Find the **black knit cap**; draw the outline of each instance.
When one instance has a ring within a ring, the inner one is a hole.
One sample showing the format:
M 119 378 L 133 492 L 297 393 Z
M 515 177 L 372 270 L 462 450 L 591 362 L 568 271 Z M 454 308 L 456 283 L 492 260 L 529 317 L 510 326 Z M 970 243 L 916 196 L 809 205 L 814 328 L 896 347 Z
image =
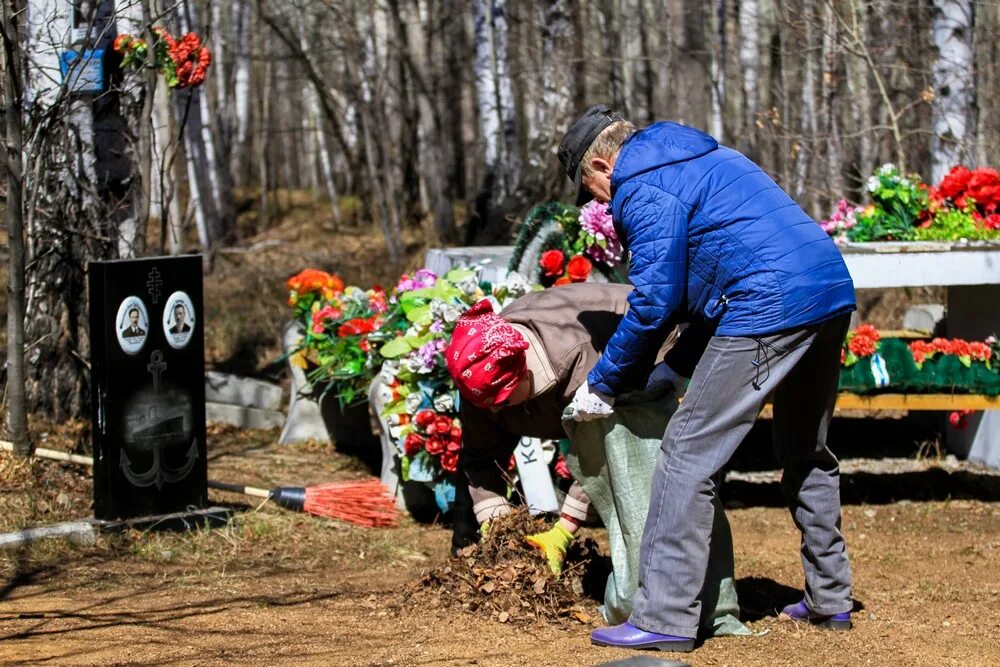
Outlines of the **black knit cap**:
M 582 174 L 581 163 L 585 153 L 601 132 L 613 123 L 625 119 L 611 111 L 609 105 L 597 104 L 588 108 L 570 127 L 565 134 L 558 151 L 558 156 L 567 176 L 574 184 L 576 191 L 576 205 L 581 206 L 591 200 L 593 196 L 581 183 Z

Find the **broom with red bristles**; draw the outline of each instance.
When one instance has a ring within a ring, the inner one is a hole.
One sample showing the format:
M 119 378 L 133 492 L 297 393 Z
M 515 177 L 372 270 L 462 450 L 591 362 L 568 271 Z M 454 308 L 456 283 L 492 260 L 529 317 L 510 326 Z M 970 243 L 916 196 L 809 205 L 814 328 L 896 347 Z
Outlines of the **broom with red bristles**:
M 398 513 L 395 499 L 379 480 L 373 478 L 367 480 L 329 483 L 306 487 L 279 487 L 267 489 L 208 480 L 208 487 L 269 499 L 286 508 L 328 518 L 347 522 L 364 527 L 395 527 Z M 92 458 L 44 448 L 36 448 L 32 454 L 41 458 L 93 466 Z M 13 451 L 12 443 L 0 440 L 0 450 Z
M 306 487 L 279 487 L 267 489 L 208 480 L 208 487 L 269 499 L 286 508 L 328 518 L 339 520 L 366 527 L 391 527 L 396 525 L 397 511 L 395 499 L 389 494 L 385 486 L 376 479 L 354 482 L 335 482 Z

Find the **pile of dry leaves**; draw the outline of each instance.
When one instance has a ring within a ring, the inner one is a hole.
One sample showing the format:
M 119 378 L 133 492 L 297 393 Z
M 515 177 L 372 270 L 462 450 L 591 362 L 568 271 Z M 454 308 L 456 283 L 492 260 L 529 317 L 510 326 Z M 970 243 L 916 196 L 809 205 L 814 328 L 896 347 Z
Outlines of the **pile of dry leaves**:
M 461 606 L 468 611 L 507 623 L 525 623 L 538 619 L 557 621 L 572 620 L 587 624 L 597 620 L 596 599 L 600 599 L 609 570 L 608 559 L 598 551 L 597 545 L 592 539 L 576 540 L 569 549 L 562 574 L 558 577 L 552 574 L 542 556 L 524 541 L 525 536 L 546 530 L 549 526 L 542 520 L 531 517 L 526 509 L 520 509 L 493 521 L 485 538 L 478 544 L 467 547 L 458 556 L 427 574 L 420 580 L 412 594 L 419 596 L 433 595 L 440 604 Z

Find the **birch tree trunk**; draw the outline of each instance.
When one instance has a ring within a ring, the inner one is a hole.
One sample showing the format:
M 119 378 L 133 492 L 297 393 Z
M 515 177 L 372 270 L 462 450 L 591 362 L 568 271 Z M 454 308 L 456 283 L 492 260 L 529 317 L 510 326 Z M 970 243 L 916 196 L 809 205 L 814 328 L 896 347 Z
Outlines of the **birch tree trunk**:
M 744 0 L 739 5 L 739 59 L 742 83 L 743 101 L 743 139 L 740 146 L 747 153 L 756 143 L 756 114 L 758 110 L 758 75 L 760 67 L 760 36 L 759 5 L 757 0 Z
M 712 29 L 713 43 L 711 51 L 710 70 L 711 85 L 710 92 L 710 133 L 720 142 L 726 142 L 723 112 L 725 105 L 725 65 L 727 57 L 726 13 L 726 0 L 715 0 L 711 24 Z
M 931 179 L 936 184 L 953 166 L 965 163 L 972 153 L 970 132 L 974 126 L 971 113 L 974 108 L 975 92 L 973 77 L 973 3 L 969 0 L 933 0 L 935 13 L 932 25 L 933 38 L 938 54 L 932 68 L 932 78 L 935 97 L 932 116 L 932 160 Z
M 977 118 L 976 133 L 976 163 L 981 166 L 991 165 L 996 166 L 997 157 L 1000 153 L 1000 114 L 996 113 L 996 100 L 1000 98 L 1000 15 L 1000 4 L 978 3 L 975 8 L 975 78 Z
M 467 226 L 467 243 L 472 244 L 481 233 L 485 239 L 502 237 L 504 217 L 514 192 L 516 175 L 520 172 L 512 86 L 508 63 L 508 23 L 505 0 L 475 0 L 475 55 L 474 66 L 481 137 L 483 144 L 483 172 L 472 218 Z
M 846 0 L 841 11 L 845 16 L 842 33 L 846 32 L 844 40 L 852 53 L 847 59 L 845 65 L 847 76 L 848 93 L 851 100 L 851 118 L 855 129 L 856 139 L 855 161 L 858 171 L 853 175 L 853 179 L 859 187 L 873 173 L 876 159 L 874 129 L 873 95 L 870 83 L 870 64 L 858 51 L 859 44 L 865 44 L 868 40 L 868 29 L 864 5 L 858 0 Z
M 816 63 L 817 53 L 815 0 L 803 0 L 802 9 L 802 17 L 804 21 L 804 53 L 800 52 L 803 64 L 800 99 L 801 107 L 801 137 L 795 157 L 795 171 L 793 183 L 793 197 L 809 209 L 809 202 L 803 201 L 811 173 L 810 166 L 815 158 L 814 153 L 817 131 L 816 82 Z
M 235 47 L 233 97 L 233 105 L 235 116 L 234 140 L 231 158 L 232 175 L 234 186 L 243 187 L 247 185 L 250 177 L 250 153 L 251 147 L 250 100 L 251 58 L 249 42 L 251 8 L 247 0 L 233 0 L 234 24 L 235 32 L 234 41 Z
M 536 199 L 559 187 L 565 178 L 557 169 L 556 149 L 561 138 L 560 128 L 564 127 L 569 120 L 571 103 L 573 98 L 571 71 L 567 56 L 569 45 L 573 38 L 573 25 L 570 4 L 567 0 L 547 0 L 538 5 L 538 22 L 541 40 L 541 59 L 538 66 L 540 95 L 533 124 L 537 128 L 548 128 L 535 134 L 528 155 L 528 172 L 534 176 L 532 186 L 527 189 L 529 198 Z
M 22 141 L 23 68 L 23 2 L 0 0 L 2 7 L 2 26 L 4 61 L 4 92 L 6 156 L 6 219 L 9 249 L 9 277 L 7 311 L 7 347 L 5 399 L 6 405 L 6 430 L 17 456 L 28 456 L 32 451 L 27 429 L 27 407 L 25 363 L 25 264 Z

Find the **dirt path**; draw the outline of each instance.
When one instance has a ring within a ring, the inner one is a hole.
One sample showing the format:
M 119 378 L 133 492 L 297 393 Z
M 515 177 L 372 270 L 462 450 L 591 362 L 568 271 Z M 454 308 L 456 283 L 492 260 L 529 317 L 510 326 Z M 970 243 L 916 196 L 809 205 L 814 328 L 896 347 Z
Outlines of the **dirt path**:
M 449 534 L 443 529 L 410 525 L 390 531 L 366 532 L 265 510 L 236 526 L 193 536 L 146 535 L 111 550 L 86 549 L 63 553 L 57 562 L 40 555 L 4 588 L 0 616 L 0 661 L 27 664 L 215 664 L 462 665 L 593 665 L 629 654 L 589 646 L 586 626 L 539 623 L 520 629 L 444 606 L 417 606 L 400 598 L 424 570 L 446 557 Z M 844 526 L 851 548 L 860 610 L 853 633 L 834 634 L 778 623 L 773 608 L 798 598 L 799 574 L 794 531 L 783 510 L 768 508 L 732 510 L 742 607 L 757 637 L 710 641 L 686 658 L 694 665 L 1000 665 L 1000 505 L 959 501 L 847 507 Z

